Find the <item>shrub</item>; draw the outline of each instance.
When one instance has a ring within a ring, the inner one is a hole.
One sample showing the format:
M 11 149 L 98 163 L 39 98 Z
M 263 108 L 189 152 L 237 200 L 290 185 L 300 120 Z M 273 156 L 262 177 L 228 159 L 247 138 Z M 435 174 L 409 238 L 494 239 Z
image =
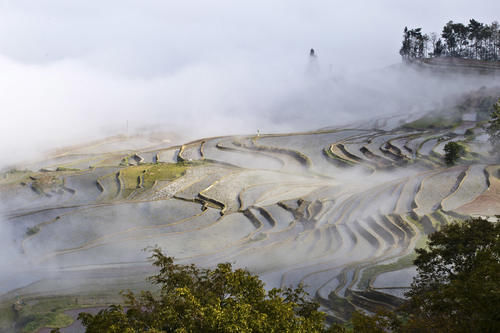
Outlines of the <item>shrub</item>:
M 36 226 L 32 227 L 27 228 L 26 234 L 29 236 L 31 236 L 38 233 L 40 230 L 40 228 Z
M 445 145 L 444 149 L 445 153 L 445 161 L 448 166 L 452 166 L 453 165 L 457 162 L 459 158 L 463 156 L 465 152 L 464 148 L 459 143 L 455 142 L 450 142 Z

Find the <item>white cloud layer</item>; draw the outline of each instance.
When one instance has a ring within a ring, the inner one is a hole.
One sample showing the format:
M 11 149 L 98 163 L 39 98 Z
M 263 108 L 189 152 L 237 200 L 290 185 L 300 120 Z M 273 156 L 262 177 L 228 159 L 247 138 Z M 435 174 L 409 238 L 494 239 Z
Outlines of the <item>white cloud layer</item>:
M 418 100 L 437 102 L 440 93 L 456 92 L 472 82 L 446 82 L 451 88 L 443 88 L 443 84 L 396 70 L 380 72 L 372 71 L 398 62 L 401 31 L 404 26 L 422 26 L 425 31 L 438 31 L 449 19 L 466 22 L 471 17 L 490 23 L 500 11 L 500 3 L 493 1 L 452 1 L 405 3 L 398 1 L 260 1 L 63 1 L 2 0 L 0 4 L 0 152 L 3 156 L 3 164 L 26 160 L 47 149 L 123 131 L 127 120 L 135 128 L 159 124 L 174 132 L 180 132 L 188 138 L 204 136 L 263 131 L 303 130 L 348 122 L 364 117 L 395 111 Z M 323 76 L 313 79 L 306 75 L 310 46 L 317 50 Z

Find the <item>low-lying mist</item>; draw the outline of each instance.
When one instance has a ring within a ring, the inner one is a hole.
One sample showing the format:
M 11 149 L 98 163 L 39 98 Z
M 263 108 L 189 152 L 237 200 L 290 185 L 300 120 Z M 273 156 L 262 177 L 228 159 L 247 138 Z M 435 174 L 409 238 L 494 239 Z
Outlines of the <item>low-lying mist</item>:
M 114 134 L 135 133 L 147 134 L 149 128 L 173 134 L 180 142 L 209 136 L 254 133 L 258 130 L 262 133 L 304 131 L 329 126 L 338 126 L 383 115 L 427 111 L 440 106 L 445 99 L 490 83 L 492 78 L 458 74 L 438 75 L 399 65 L 376 70 L 345 74 L 341 68 L 328 67 L 328 59 L 318 57 L 318 72 L 311 73 L 306 49 L 299 61 L 282 61 L 271 58 L 253 62 L 249 59 L 230 60 L 216 64 L 204 63 L 194 64 L 170 75 L 146 79 L 132 79 L 101 72 L 78 61 L 68 60 L 45 65 L 26 65 L 0 56 L 0 71 L 5 74 L 0 78 L 0 89 L 4 95 L 0 102 L 2 128 L 0 132 L 2 162 L 3 166 L 36 158 L 46 150 L 97 139 Z

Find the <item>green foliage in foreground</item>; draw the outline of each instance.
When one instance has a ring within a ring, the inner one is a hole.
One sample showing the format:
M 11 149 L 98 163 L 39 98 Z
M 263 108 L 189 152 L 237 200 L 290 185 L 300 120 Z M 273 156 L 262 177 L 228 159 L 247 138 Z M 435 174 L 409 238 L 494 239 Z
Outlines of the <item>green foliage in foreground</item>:
M 230 263 L 220 264 L 214 269 L 202 269 L 192 265 L 176 265 L 173 258 L 165 256 L 159 249 L 155 249 L 152 254 L 153 264 L 159 268 L 159 273 L 149 279 L 161 288 L 159 296 L 155 296 L 150 292 L 144 291 L 139 295 L 129 292 L 124 294 L 126 301 L 126 309 L 119 305 L 114 305 L 93 315 L 82 312 L 79 316 L 87 332 L 257 332 L 325 332 L 324 323 L 325 315 L 317 310 L 320 304 L 307 300 L 307 294 L 300 285 L 297 289 L 273 289 L 268 292 L 264 289 L 264 283 L 256 276 L 243 269 L 233 269 Z
M 500 223 L 494 223 L 479 219 L 472 219 L 463 223 L 455 222 L 430 235 L 427 249 L 417 249 L 417 257 L 414 263 L 417 267 L 418 273 L 408 294 L 409 300 L 397 313 L 381 312 L 374 316 L 367 316 L 357 312 L 353 317 L 352 321 L 355 332 L 383 332 L 388 330 L 399 332 L 500 332 L 500 260 Z
M 417 267 L 418 274 L 413 283 L 406 303 L 394 312 L 381 311 L 372 316 L 354 310 L 350 324 L 343 326 L 334 324 L 328 329 L 323 328 L 325 315 L 318 311 L 319 304 L 306 299 L 307 295 L 302 288 L 274 289 L 266 293 L 262 280 L 243 269 L 234 270 L 230 264 L 220 264 L 214 269 L 200 269 L 193 265 L 175 265 L 173 258 L 165 256 L 158 248 L 153 251 L 152 259 L 160 272 L 149 279 L 161 289 L 158 297 L 147 290 L 138 295 L 125 292 L 126 306 L 114 305 L 94 315 L 83 313 L 78 315 L 88 332 L 294 332 L 463 332 L 499 332 L 500 326 L 500 224 L 478 219 L 472 219 L 464 222 L 455 222 L 430 235 L 426 248 L 416 249 L 417 255 L 414 263 Z

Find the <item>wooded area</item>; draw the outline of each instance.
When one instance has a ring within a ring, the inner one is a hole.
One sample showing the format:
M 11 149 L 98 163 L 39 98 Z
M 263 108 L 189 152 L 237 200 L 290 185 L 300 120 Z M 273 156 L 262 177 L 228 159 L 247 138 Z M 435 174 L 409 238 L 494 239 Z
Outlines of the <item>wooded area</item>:
M 444 26 L 440 36 L 435 33 L 426 34 L 422 32 L 422 28 L 409 29 L 405 26 L 403 37 L 402 45 L 400 53 L 404 60 L 408 60 L 435 57 L 454 57 L 459 58 L 492 61 L 496 61 L 500 60 L 500 24 L 496 21 L 492 22 L 490 25 L 471 19 L 467 25 L 450 21 Z

